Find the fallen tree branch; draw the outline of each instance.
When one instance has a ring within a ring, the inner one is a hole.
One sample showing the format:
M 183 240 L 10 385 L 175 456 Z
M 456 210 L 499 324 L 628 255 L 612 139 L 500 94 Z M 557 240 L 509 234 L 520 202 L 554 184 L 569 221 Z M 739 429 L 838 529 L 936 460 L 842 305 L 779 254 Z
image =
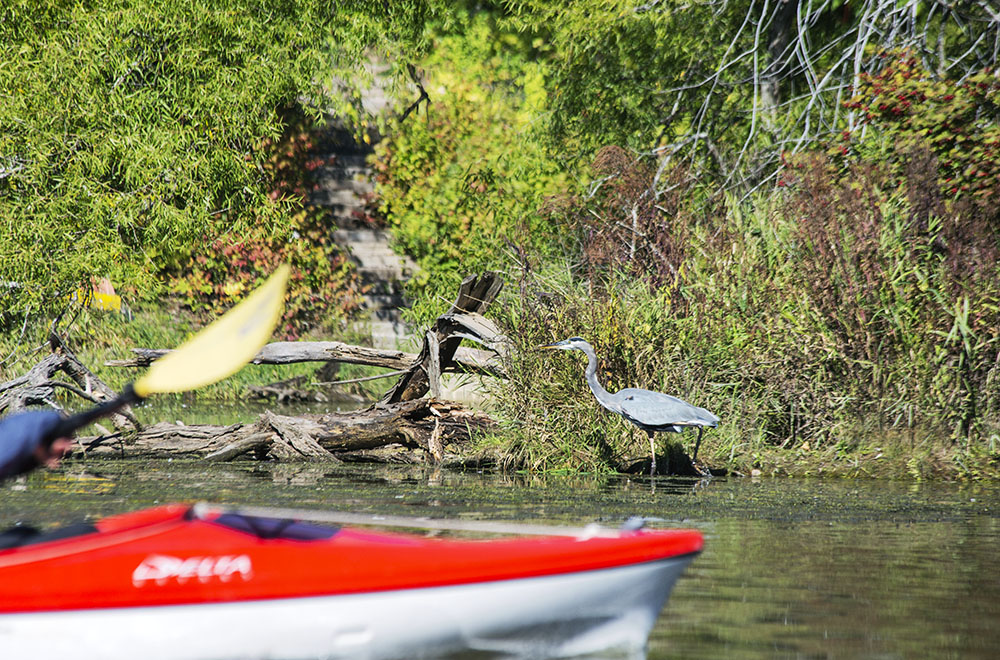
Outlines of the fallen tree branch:
M 251 364 L 263 364 L 276 365 L 315 361 L 320 362 L 339 362 L 386 368 L 405 372 L 417 361 L 418 355 L 401 351 L 371 348 L 332 341 L 304 342 L 273 342 L 268 344 L 251 360 Z M 493 376 L 502 376 L 501 368 L 491 353 L 479 349 L 459 348 L 453 359 L 453 365 L 446 371 L 476 373 Z M 156 360 L 169 353 L 173 349 L 132 348 L 135 358 L 106 361 L 104 366 L 137 368 L 146 367 Z
M 459 404 L 428 399 L 420 399 L 362 411 L 316 415 L 285 416 L 267 412 L 251 423 L 226 426 L 208 425 L 184 425 L 162 422 L 147 428 L 125 442 L 113 445 L 102 444 L 99 438 L 80 438 L 87 455 L 133 457 L 199 457 L 215 461 L 227 461 L 239 458 L 253 458 L 263 460 L 332 460 L 364 457 L 369 451 L 390 448 L 401 456 L 413 451 L 435 462 L 451 458 L 460 459 L 460 449 L 468 445 L 472 434 L 494 427 L 495 423 L 485 414 L 470 410 Z M 422 459 L 410 457 L 401 460 L 411 462 Z
M 464 339 L 473 338 L 493 349 L 486 364 L 496 364 L 496 356 L 502 356 L 508 344 L 506 339 L 495 325 L 481 315 L 498 294 L 504 282 L 498 273 L 486 273 L 481 276 L 468 276 L 462 281 L 457 299 L 446 313 L 438 318 L 430 330 L 426 333 L 420 354 L 392 389 L 385 394 L 376 405 L 380 406 L 416 399 L 425 395 L 429 391 L 433 394 L 440 391 L 438 380 L 441 373 L 450 371 L 457 358 L 460 343 Z
M 22 376 L 0 384 L 0 412 L 13 413 L 19 412 L 32 405 L 43 405 L 61 412 L 66 412 L 56 399 L 55 389 L 62 388 L 74 393 L 91 403 L 99 403 L 116 397 L 115 392 L 82 364 L 57 336 L 53 335 L 49 339 L 53 351 Z M 139 428 L 139 423 L 127 408 L 110 416 L 116 429 L 130 429 Z M 54 378 L 59 373 L 65 374 L 73 382 L 70 383 Z
M 268 364 L 275 365 L 314 361 L 323 362 L 330 361 L 381 367 L 399 370 L 408 368 L 416 357 L 412 354 L 396 350 L 388 350 L 357 346 L 335 341 L 323 341 L 321 342 L 273 342 L 264 346 L 250 362 L 254 364 Z M 126 367 L 144 367 L 170 352 L 170 349 L 134 348 L 132 352 L 136 355 L 133 359 L 106 361 L 105 366 Z

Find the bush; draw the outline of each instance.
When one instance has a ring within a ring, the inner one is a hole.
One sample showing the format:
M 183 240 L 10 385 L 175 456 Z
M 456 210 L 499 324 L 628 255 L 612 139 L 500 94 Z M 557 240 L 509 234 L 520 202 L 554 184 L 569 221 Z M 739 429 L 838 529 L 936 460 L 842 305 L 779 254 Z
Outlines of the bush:
M 0 41 L 17 54 L 0 72 L 0 214 L 7 231 L 0 241 L 0 281 L 17 283 L 5 293 L 4 310 L 16 313 L 61 309 L 69 292 L 93 276 L 108 276 L 117 286 L 150 295 L 158 290 L 157 270 L 204 235 L 239 234 L 253 225 L 281 233 L 290 227 L 280 205 L 267 199 L 260 140 L 282 134 L 280 110 L 301 96 L 322 97 L 314 78 L 323 63 L 324 19 L 331 7 L 323 0 L 301 3 L 265 2 L 263 7 L 240 0 L 152 3 L 141 0 L 117 0 L 109 3 L 13 2 L 0 8 Z
M 288 339 L 294 339 L 314 329 L 332 327 L 356 311 L 360 303 L 360 284 L 352 263 L 332 240 L 330 212 L 308 205 L 308 195 L 314 183 L 313 172 L 323 164 L 312 152 L 312 129 L 303 115 L 287 121 L 289 128 L 278 141 L 265 140 L 260 148 L 269 154 L 262 168 L 271 183 L 270 198 L 283 204 L 287 210 L 291 225 L 287 233 L 268 231 L 265 224 L 237 236 L 227 235 L 213 240 L 208 236 L 174 267 L 169 270 L 169 287 L 188 307 L 214 316 L 228 308 L 264 281 L 279 264 L 288 263 L 292 266 L 281 333 Z
M 930 74 L 910 51 L 889 51 L 882 54 L 884 68 L 874 73 L 861 73 L 853 98 L 845 106 L 860 113 L 861 124 L 873 126 L 879 136 L 858 139 L 860 130 L 843 134 L 847 143 L 857 140 L 862 149 L 871 149 L 872 143 L 887 156 L 897 176 L 906 177 L 905 168 L 911 154 L 926 152 L 936 160 L 937 175 L 932 181 L 947 198 L 959 199 L 967 195 L 992 202 L 996 217 L 995 201 L 1000 185 L 1000 82 L 993 71 L 985 70 L 960 81 L 936 78 Z
M 423 84 L 431 100 L 420 110 L 386 128 L 388 138 L 377 147 L 375 166 L 381 213 L 389 224 L 398 247 L 415 258 L 422 270 L 409 289 L 419 299 L 415 316 L 424 322 L 442 312 L 439 291 L 452 291 L 466 274 L 503 265 L 513 250 L 530 244 L 534 250 L 544 250 L 551 233 L 537 210 L 545 197 L 569 187 L 568 177 L 531 136 L 533 118 L 542 111 L 545 99 L 541 67 L 525 58 L 527 47 L 518 36 L 498 32 L 489 14 L 479 13 L 435 36 L 435 52 L 424 64 Z

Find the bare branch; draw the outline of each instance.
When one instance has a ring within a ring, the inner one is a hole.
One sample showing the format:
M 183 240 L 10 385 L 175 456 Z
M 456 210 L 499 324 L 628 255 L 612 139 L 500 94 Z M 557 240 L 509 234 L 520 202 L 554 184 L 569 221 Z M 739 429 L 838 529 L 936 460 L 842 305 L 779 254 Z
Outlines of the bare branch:
M 430 98 L 425 89 L 419 77 L 413 64 L 408 64 L 407 68 L 412 81 L 417 87 L 419 91 L 419 95 L 417 99 L 407 107 L 399 118 L 399 122 L 403 122 L 413 112 L 418 109 L 421 103 L 426 102 L 429 106 L 430 102 Z

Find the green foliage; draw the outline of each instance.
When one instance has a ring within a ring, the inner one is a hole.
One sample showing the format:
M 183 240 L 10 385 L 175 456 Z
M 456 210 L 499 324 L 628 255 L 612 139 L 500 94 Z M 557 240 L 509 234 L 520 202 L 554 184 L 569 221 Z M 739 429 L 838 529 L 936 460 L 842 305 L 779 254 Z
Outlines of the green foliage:
M 5 230 L 0 246 L 0 280 L 18 282 L 4 301 L 8 312 L 39 308 L 93 275 L 107 275 L 117 284 L 153 290 L 157 264 L 206 234 L 245 230 L 251 218 L 271 229 L 285 225 L 281 205 L 267 198 L 258 145 L 261 138 L 281 134 L 280 110 L 302 94 L 321 97 L 313 76 L 321 63 L 322 26 L 333 5 L 320 0 L 305 3 L 189 2 L 150 3 L 130 0 L 92 4 L 14 1 L 0 11 L 0 39 L 15 56 L 0 72 L 0 150 L 6 175 L 0 181 L 0 212 Z
M 742 468 L 760 467 L 776 447 L 846 460 L 889 430 L 939 435 L 924 451 L 933 454 L 951 441 L 986 438 L 1000 426 L 997 357 L 1000 352 L 1000 243 L 991 204 L 995 122 L 990 77 L 973 76 L 966 85 L 934 80 L 911 61 L 890 59 L 862 78 L 862 92 L 847 105 L 867 122 L 840 140 L 786 157 L 777 191 L 759 192 L 740 201 L 701 192 L 719 179 L 699 180 L 694 171 L 615 146 L 596 150 L 589 174 L 592 182 L 587 192 L 546 197 L 529 216 L 542 220 L 517 254 L 516 288 L 496 311 L 515 344 L 508 383 L 499 385 L 495 400 L 509 430 L 499 441 L 507 460 L 534 469 L 618 469 L 645 452 L 644 438 L 595 405 L 583 380 L 580 356 L 537 354 L 531 346 L 573 335 L 588 337 L 602 358 L 602 379 L 610 390 L 634 385 L 675 393 L 721 415 L 724 424 L 705 439 L 708 450 Z M 644 121 L 601 105 L 600 117 L 568 110 L 558 66 L 545 68 L 546 108 L 565 112 L 553 122 L 580 120 L 577 145 L 594 144 L 608 133 L 636 145 L 627 130 Z M 486 129 L 426 142 L 426 154 L 446 143 L 448 154 L 476 141 Z M 423 189 L 441 170 L 414 168 L 407 189 Z M 519 135 L 521 154 L 529 154 L 544 137 L 532 132 Z M 429 215 L 422 241 L 433 241 L 438 224 Z M 555 58 L 566 56 L 554 39 L 542 50 Z M 563 252 L 538 247 L 557 234 Z M 943 185 L 964 175 L 970 188 Z M 382 189 L 392 196 L 396 181 L 388 177 Z M 613 27 L 645 17 L 625 16 Z
M 545 46 L 550 95 L 546 126 L 556 144 L 574 154 L 591 152 L 609 143 L 629 148 L 649 149 L 660 140 L 670 141 L 688 131 L 698 85 L 712 74 L 726 50 L 726 40 L 706 37 L 733 33 L 746 8 L 742 3 L 728 3 L 720 8 L 707 3 L 667 3 L 650 11 L 639 11 L 634 2 L 619 1 L 607 2 L 557 3 L 531 0 L 511 3 L 510 26 L 536 34 Z M 731 95 L 720 94 L 712 98 L 711 124 L 726 131 L 738 114 L 743 116 L 747 100 L 744 93 L 735 90 Z M 740 74 L 735 72 L 726 78 L 735 81 Z
M 196 242 L 190 253 L 170 275 L 169 288 L 189 307 L 217 316 L 263 282 L 280 263 L 288 263 L 292 268 L 286 300 L 284 325 L 279 331 L 291 340 L 317 327 L 330 328 L 357 310 L 360 299 L 360 285 L 351 262 L 331 239 L 329 213 L 308 205 L 308 193 L 314 184 L 312 174 L 322 164 L 321 159 L 311 154 L 312 140 L 304 119 L 290 122 L 290 127 L 279 141 L 265 140 L 260 148 L 270 154 L 262 167 L 273 187 L 268 197 L 279 200 L 289 208 L 290 233 L 277 235 L 260 229 L 251 229 L 238 237 L 227 235 L 216 239 L 206 236 L 204 244 Z
M 750 84 L 759 34 L 744 28 L 757 11 L 748 2 L 717 6 L 661 2 L 642 10 L 627 2 L 575 3 L 509 2 L 496 27 L 480 15 L 437 38 L 425 79 L 428 90 L 449 91 L 424 114 L 398 125 L 380 155 L 380 193 L 398 241 L 428 270 L 425 298 L 452 289 L 460 274 L 497 263 L 501 241 L 510 240 L 514 286 L 495 311 L 514 343 L 508 383 L 498 385 L 495 400 L 508 429 L 497 441 L 507 462 L 535 469 L 618 469 L 645 452 L 645 438 L 595 405 L 583 380 L 580 356 L 536 354 L 533 345 L 573 335 L 588 337 L 602 358 L 602 379 L 610 390 L 635 385 L 674 393 L 720 414 L 724 424 L 706 437 L 707 451 L 742 468 L 762 467 L 776 448 L 846 460 L 890 432 L 939 434 L 922 452 L 950 451 L 948 441 L 976 442 L 1000 426 L 997 378 L 1000 243 L 992 200 L 996 117 L 992 77 L 974 74 L 960 84 L 933 78 L 911 58 L 867 56 L 856 98 L 823 114 L 823 125 L 853 128 L 833 141 L 818 139 L 799 123 L 819 96 L 795 99 L 766 109 Z M 805 136 L 784 159 L 777 190 L 759 190 L 738 200 L 721 193 L 746 166 L 751 184 L 765 175 L 762 163 L 781 154 L 776 145 L 789 134 Z M 536 67 L 539 104 L 519 105 L 508 71 L 522 70 L 524 60 Z M 538 194 L 500 195 L 515 174 L 564 186 L 540 186 Z M 843 62 L 833 47 L 812 60 L 815 76 L 838 75 Z M 846 10 L 811 34 L 843 35 L 858 17 Z M 519 108 L 534 131 L 509 130 Z M 781 88 L 808 81 L 801 70 L 781 78 Z M 942 32 L 945 53 L 967 37 Z M 518 28 L 519 39 L 485 38 Z M 546 159 L 563 169 L 543 170 L 532 163 Z M 666 155 L 692 147 L 683 160 Z M 488 155 L 501 144 L 503 160 Z
M 69 292 L 93 276 L 107 276 L 118 286 L 147 297 L 159 291 L 161 269 L 174 265 L 197 244 L 241 241 L 248 232 L 273 239 L 289 235 L 296 225 L 288 200 L 268 198 L 272 188 L 262 141 L 278 139 L 286 128 L 284 110 L 302 101 L 305 113 L 317 118 L 321 108 L 346 109 L 357 94 L 329 97 L 324 82 L 335 68 L 342 79 L 354 80 L 374 48 L 385 51 L 390 43 L 401 64 L 422 53 L 424 23 L 439 10 L 438 3 L 310 0 L 195 0 L 79 2 L 13 0 L 0 6 L 0 40 L 9 56 L 0 71 L 0 274 L 4 312 L 17 315 L 62 307 Z
M 707 452 L 743 468 L 761 467 L 774 447 L 841 460 L 864 451 L 868 434 L 908 434 L 913 455 L 991 458 L 1000 421 L 1000 227 L 996 211 L 998 124 L 996 79 L 966 66 L 992 39 L 979 3 L 916 9 L 917 24 L 901 30 L 897 11 L 869 16 L 870 2 L 803 6 L 805 22 L 789 23 L 758 3 L 510 1 L 486 9 L 470 3 L 284 1 L 37 3 L 15 0 L 0 9 L 0 39 L 15 56 L 0 71 L 0 301 L 8 314 L 59 306 L 78 283 L 100 275 L 143 295 L 156 291 L 161 277 L 192 306 L 214 311 L 239 296 L 282 259 L 297 266 L 286 333 L 295 336 L 351 309 L 352 277 L 341 254 L 326 240 L 325 219 L 303 206 L 309 143 L 286 111 L 298 105 L 312 119 L 323 102 L 361 123 L 357 93 L 371 49 L 389 54 L 403 100 L 425 90 L 430 102 L 389 126 L 376 158 L 381 209 L 400 247 L 419 260 L 417 321 L 435 316 L 467 272 L 516 264 L 497 314 L 516 347 L 496 400 L 510 433 L 501 442 L 512 462 L 536 469 L 618 469 L 645 452 L 645 438 L 595 405 L 584 382 L 578 354 L 535 354 L 532 345 L 577 334 L 589 338 L 602 358 L 601 378 L 610 389 L 636 385 L 673 393 L 719 413 L 724 424 L 706 437 Z M 864 15 L 881 42 L 920 27 L 915 54 L 859 48 Z M 804 30 L 796 47 L 772 52 L 793 24 Z M 322 79 L 347 81 L 339 98 L 325 100 Z M 855 96 L 843 107 L 837 93 L 856 81 Z M 781 156 L 777 190 L 765 190 Z M 913 445 L 916 432 L 945 439 Z
M 747 192 L 775 174 L 781 149 L 801 149 L 843 129 L 850 118 L 841 106 L 845 89 L 855 84 L 858 71 L 878 69 L 878 50 L 908 47 L 927 65 L 962 79 L 995 62 L 996 54 L 983 44 L 995 42 L 999 28 L 991 9 L 982 3 L 911 3 L 905 7 L 885 0 L 815 3 L 714 2 L 599 0 L 558 4 L 544 0 L 511 0 L 505 3 L 505 25 L 537 36 L 546 46 L 536 54 L 545 63 L 549 97 L 544 122 L 554 157 L 585 157 L 609 143 L 651 154 L 668 167 L 679 162 L 702 178 L 708 192 L 720 188 Z
M 424 64 L 424 84 L 431 101 L 402 121 L 386 127 L 388 138 L 377 147 L 375 164 L 381 212 L 389 223 L 398 246 L 416 259 L 423 272 L 411 285 L 412 292 L 428 301 L 429 309 L 416 313 L 425 320 L 439 312 L 440 301 L 432 297 L 442 290 L 452 290 L 464 275 L 502 264 L 512 250 L 529 244 L 541 251 L 550 235 L 544 219 L 536 212 L 545 198 L 570 186 L 569 177 L 547 157 L 540 143 L 532 135 L 532 121 L 544 110 L 545 94 L 541 68 L 523 55 L 526 48 L 519 37 L 498 31 L 489 15 L 476 14 L 454 31 L 436 35 L 434 53 Z
M 910 433 L 910 452 L 934 458 L 919 473 L 967 473 L 961 461 L 989 462 L 996 450 L 986 448 L 1000 427 L 1000 361 L 1000 241 L 987 187 L 969 194 L 941 186 L 963 154 L 951 148 L 940 156 L 890 120 L 872 114 L 866 136 L 830 145 L 831 158 L 819 150 L 788 157 L 780 183 L 783 194 L 758 194 L 717 207 L 692 206 L 687 173 L 674 171 L 670 187 L 653 203 L 651 166 L 625 151 L 613 146 L 600 150 L 592 170 L 601 187 L 560 209 L 579 261 L 564 271 L 585 276 L 585 280 L 523 284 L 504 310 L 505 328 L 520 349 L 578 333 L 597 346 L 608 389 L 636 385 L 678 394 L 720 414 L 724 423 L 706 438 L 707 450 L 743 469 L 769 466 L 774 447 L 794 449 L 803 461 L 851 461 L 873 444 L 898 447 L 887 433 Z M 529 465 L 594 464 L 619 467 L 627 456 L 641 456 L 643 445 L 597 410 L 582 379 L 579 359 L 568 372 L 545 364 L 548 359 L 515 351 L 512 381 L 497 396 L 514 430 L 510 441 Z M 996 161 L 980 150 L 979 171 L 993 171 Z M 579 428 L 594 429 L 587 444 L 572 439 Z M 994 127 L 985 122 L 965 135 L 988 136 Z M 911 438 L 917 433 L 938 437 L 915 448 Z M 931 102 L 913 111 L 930 116 L 937 110 Z M 922 114 L 911 124 L 926 125 Z

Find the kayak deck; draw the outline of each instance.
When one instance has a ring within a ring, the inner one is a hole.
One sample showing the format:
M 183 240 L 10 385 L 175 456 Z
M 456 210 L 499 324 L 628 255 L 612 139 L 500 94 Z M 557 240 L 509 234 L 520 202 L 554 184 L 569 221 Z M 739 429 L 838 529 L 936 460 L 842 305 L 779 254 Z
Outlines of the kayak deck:
M 555 657 L 600 651 L 609 648 L 641 649 L 678 575 L 702 548 L 701 534 L 689 530 L 629 531 L 605 538 L 549 537 L 478 540 L 429 538 L 350 528 L 328 528 L 296 522 L 215 512 L 195 517 L 192 507 L 172 505 L 97 521 L 95 533 L 0 552 L 0 647 L 34 656 L 214 658 L 295 657 L 430 657 L 470 650 Z
M 192 517 L 190 506 L 173 505 L 100 520 L 95 533 L 0 552 L 0 612 L 59 610 L 182 604 L 346 594 L 458 585 L 603 569 L 696 553 L 702 548 L 699 532 L 682 530 L 622 532 L 619 536 L 581 539 L 569 537 L 510 538 L 482 540 L 428 538 L 350 528 L 334 529 L 300 523 L 214 512 L 202 517 Z

